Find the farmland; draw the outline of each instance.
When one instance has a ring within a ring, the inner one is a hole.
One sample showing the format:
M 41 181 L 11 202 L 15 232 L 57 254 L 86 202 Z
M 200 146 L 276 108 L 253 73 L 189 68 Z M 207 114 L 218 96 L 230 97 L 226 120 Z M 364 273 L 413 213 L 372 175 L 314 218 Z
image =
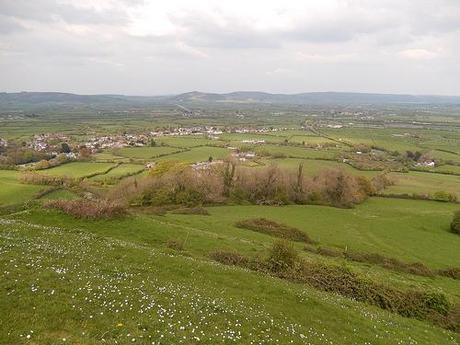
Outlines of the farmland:
M 256 107 L 247 104 L 189 105 L 197 115 L 183 115 L 173 104 L 106 113 L 103 119 L 89 110 L 63 110 L 72 121 L 51 107 L 39 115 L 42 121 L 25 117 L 5 121 L 0 134 L 10 145 L 1 152 L 0 191 L 0 344 L 102 344 L 214 344 L 218 343 L 341 344 L 456 344 L 460 342 L 455 313 L 460 303 L 459 285 L 460 237 L 450 230 L 453 214 L 460 209 L 459 119 L 448 111 L 422 119 L 431 125 L 416 126 L 406 109 L 395 110 L 398 115 L 383 115 L 377 120 L 337 113 L 335 109 L 268 105 Z M 296 262 L 278 272 L 271 266 L 277 243 L 287 243 Z M 308 280 L 318 271 L 325 275 L 320 285 Z M 346 286 L 363 291 L 364 295 L 351 295 Z M 401 296 L 413 298 L 413 305 L 401 303 Z M 368 290 L 386 292 L 368 299 Z M 240 224 L 259 224 L 256 228 Z M 431 302 L 419 301 L 420 295 Z

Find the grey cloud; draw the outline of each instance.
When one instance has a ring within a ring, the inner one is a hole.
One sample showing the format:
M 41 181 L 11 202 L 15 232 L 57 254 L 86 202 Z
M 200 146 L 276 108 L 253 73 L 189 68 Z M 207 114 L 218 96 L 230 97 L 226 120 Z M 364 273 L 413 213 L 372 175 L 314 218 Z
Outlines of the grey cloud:
M 128 20 L 124 13 L 113 9 L 102 12 L 98 12 L 90 9 L 85 9 L 76 7 L 69 4 L 61 3 L 54 0 L 2 0 L 0 4 L 0 14 L 11 17 L 48 23 L 59 20 L 72 24 L 118 24 L 126 23 Z
M 23 25 L 13 18 L 0 15 L 0 34 L 9 34 L 17 32 L 25 31 L 26 29 Z

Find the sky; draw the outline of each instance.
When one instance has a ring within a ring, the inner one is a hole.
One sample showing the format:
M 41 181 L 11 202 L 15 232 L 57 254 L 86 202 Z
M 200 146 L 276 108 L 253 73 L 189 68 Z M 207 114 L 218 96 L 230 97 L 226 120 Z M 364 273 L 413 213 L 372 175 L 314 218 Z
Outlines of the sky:
M 165 95 L 197 90 L 206 92 L 259 91 L 282 93 L 327 91 L 460 95 L 460 0 L 215 0 L 0 0 L 0 92 L 35 91 L 55 91 L 87 94 Z

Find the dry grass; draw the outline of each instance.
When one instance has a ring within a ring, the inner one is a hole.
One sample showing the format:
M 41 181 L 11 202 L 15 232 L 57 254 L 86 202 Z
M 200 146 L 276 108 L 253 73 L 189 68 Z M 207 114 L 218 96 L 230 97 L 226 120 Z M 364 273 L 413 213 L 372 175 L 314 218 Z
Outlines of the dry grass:
M 65 213 L 73 216 L 76 218 L 97 219 L 118 217 L 126 214 L 126 208 L 119 204 L 104 200 L 95 201 L 83 199 L 76 200 L 51 200 L 44 205 L 45 207 L 59 209 Z

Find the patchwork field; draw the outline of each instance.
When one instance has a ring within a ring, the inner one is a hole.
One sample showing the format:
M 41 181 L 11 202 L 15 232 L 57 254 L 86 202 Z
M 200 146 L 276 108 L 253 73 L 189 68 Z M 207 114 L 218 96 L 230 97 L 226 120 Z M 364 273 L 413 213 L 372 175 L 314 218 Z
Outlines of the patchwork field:
M 460 199 L 460 140 L 457 108 L 389 104 L 385 106 L 332 105 L 220 104 L 183 104 L 194 111 L 189 112 L 176 103 L 157 105 L 154 99 L 148 106 L 130 107 L 120 105 L 61 109 L 57 104 L 43 108 L 0 112 L 0 137 L 9 141 L 0 148 L 0 166 L 19 170 L 0 170 L 0 344 L 253 344 L 361 344 L 460 345 L 460 237 L 454 232 L 454 214 L 460 206 L 453 198 L 444 202 L 425 200 L 437 195 L 455 194 Z M 80 160 L 36 172 L 42 175 L 69 177 L 73 179 L 46 179 L 31 173 L 23 176 L 36 185 L 20 183 L 21 170 L 33 168 L 34 163 L 64 151 L 64 141 Z M 221 169 L 191 168 L 192 163 L 228 158 L 233 151 L 229 146 L 240 149 L 242 153 L 255 152 L 254 159 L 232 160 Z M 373 177 L 383 174 L 395 181 L 389 188 L 382 177 L 371 181 L 373 189 L 354 176 Z M 338 169 L 352 176 L 329 174 L 327 179 L 312 180 L 308 177 Z M 436 167 L 417 172 L 421 163 L 436 159 Z M 145 167 L 149 162 L 179 161 L 185 164 L 157 164 L 158 169 Z M 207 137 L 211 126 L 224 132 L 211 139 Z M 35 145 L 47 140 L 49 148 L 34 152 Z M 374 146 L 374 150 L 361 149 L 358 144 Z M 298 164 L 303 163 L 303 174 L 297 174 Z M 145 146 L 132 148 L 133 140 Z M 266 169 L 273 165 L 285 171 Z M 101 152 L 97 147 L 110 147 Z

